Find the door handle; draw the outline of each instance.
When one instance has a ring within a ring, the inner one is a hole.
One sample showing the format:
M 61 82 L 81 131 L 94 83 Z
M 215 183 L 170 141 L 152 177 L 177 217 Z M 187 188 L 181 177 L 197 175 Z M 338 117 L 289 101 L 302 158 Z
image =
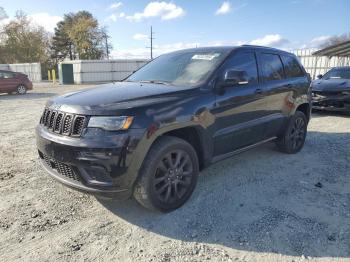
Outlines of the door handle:
M 259 88 L 255 90 L 255 94 L 261 94 L 262 93 L 262 89 Z
M 286 87 L 288 88 L 292 88 L 294 86 L 291 84 L 287 84 Z

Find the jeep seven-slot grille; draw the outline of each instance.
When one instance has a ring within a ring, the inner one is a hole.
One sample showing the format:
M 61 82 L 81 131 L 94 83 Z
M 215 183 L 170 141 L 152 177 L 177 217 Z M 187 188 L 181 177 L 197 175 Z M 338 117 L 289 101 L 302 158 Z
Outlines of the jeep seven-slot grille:
M 55 170 L 61 175 L 73 180 L 80 182 L 81 180 L 78 174 L 68 165 L 60 162 L 52 158 L 51 158 L 44 154 L 40 152 L 39 151 L 40 158 L 42 158 L 45 162 L 47 166 Z
M 85 116 L 70 114 L 66 114 L 62 112 L 54 110 L 45 109 L 41 118 L 40 124 L 44 125 L 47 129 L 53 132 L 64 135 L 77 137 L 81 136 L 82 132 L 85 127 L 87 123 L 87 117 Z

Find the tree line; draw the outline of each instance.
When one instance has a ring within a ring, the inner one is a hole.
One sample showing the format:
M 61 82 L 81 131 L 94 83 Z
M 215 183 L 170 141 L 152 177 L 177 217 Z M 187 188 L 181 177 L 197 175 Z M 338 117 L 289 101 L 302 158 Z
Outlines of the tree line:
M 80 11 L 76 13 L 69 13 L 64 15 L 63 20 L 57 23 L 53 33 L 47 32 L 42 26 L 34 24 L 32 20 L 22 11 L 17 11 L 15 17 L 7 23 L 1 23 L 1 21 L 8 18 L 5 9 L 0 6 L 0 64 L 17 63 L 24 63 L 41 62 L 44 74 L 47 69 L 53 68 L 57 63 L 66 59 L 73 60 L 79 59 L 83 60 L 90 59 L 108 59 L 112 48 L 110 41 L 110 37 L 106 28 L 100 26 L 96 18 L 90 13 L 86 11 Z

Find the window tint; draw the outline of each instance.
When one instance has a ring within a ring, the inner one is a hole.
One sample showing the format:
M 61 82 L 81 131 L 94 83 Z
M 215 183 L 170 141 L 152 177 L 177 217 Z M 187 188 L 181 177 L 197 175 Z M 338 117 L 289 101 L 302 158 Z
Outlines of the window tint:
M 14 76 L 14 74 L 13 73 L 5 72 L 0 72 L 0 78 L 5 78 L 6 79 L 15 77 Z
M 279 55 L 273 54 L 262 54 L 261 57 L 261 62 L 262 70 L 263 80 L 266 81 L 280 80 L 284 78 L 284 74 L 282 62 L 281 61 Z
M 325 74 L 324 79 L 350 79 L 350 70 L 344 69 L 334 69 Z
M 225 71 L 230 70 L 245 71 L 249 83 L 247 84 L 252 84 L 257 83 L 258 76 L 257 71 L 257 66 L 255 56 L 253 52 L 248 52 L 244 53 L 240 53 L 236 54 L 228 59 L 225 63 L 223 67 Z
M 284 65 L 286 77 L 288 78 L 299 77 L 305 76 L 298 62 L 294 57 L 290 56 L 282 56 L 282 60 Z

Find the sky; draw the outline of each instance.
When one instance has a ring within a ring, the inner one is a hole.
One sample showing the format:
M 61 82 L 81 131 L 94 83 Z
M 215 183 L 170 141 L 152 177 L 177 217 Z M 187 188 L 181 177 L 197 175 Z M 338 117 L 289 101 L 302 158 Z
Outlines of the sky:
M 350 0 L 231 0 L 227 1 L 217 0 L 172 0 L 168 1 L 124 0 L 119 1 L 99 0 L 0 0 L 0 7 L 4 8 L 10 19 L 15 15 L 16 10 L 22 10 L 30 16 L 33 22 L 44 27 L 52 33 L 57 22 L 61 20 L 65 13 L 87 10 L 97 18 L 101 26 L 107 26 L 110 34 L 113 47 L 112 57 L 117 58 L 148 58 L 150 54 L 149 45 L 150 26 L 153 25 L 154 37 L 154 53 L 157 55 L 179 49 L 204 46 L 252 44 L 270 46 L 287 50 L 305 48 L 316 48 L 330 37 L 350 32 Z

